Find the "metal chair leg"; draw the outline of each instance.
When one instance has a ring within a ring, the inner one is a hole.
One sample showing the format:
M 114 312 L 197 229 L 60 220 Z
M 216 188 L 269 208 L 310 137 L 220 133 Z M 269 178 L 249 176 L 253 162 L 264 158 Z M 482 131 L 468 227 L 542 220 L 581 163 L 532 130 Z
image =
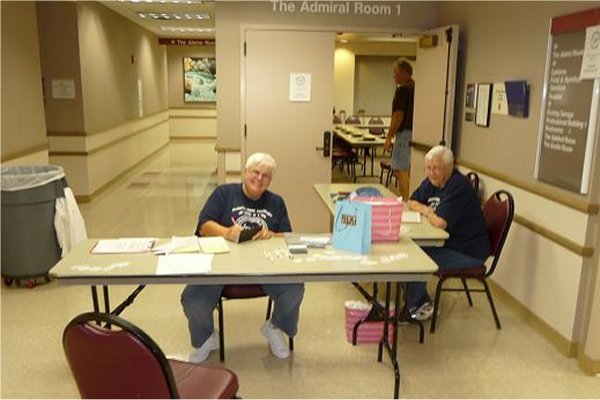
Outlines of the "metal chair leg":
M 496 325 L 497 329 L 501 331 L 501 326 L 494 303 L 492 297 L 491 292 L 485 278 L 481 278 L 480 281 L 484 286 L 485 290 L 490 306 L 492 310 Z
M 473 305 L 472 300 L 468 286 L 465 278 L 461 278 L 462 283 L 468 300 L 469 305 L 472 307 Z
M 222 299 L 220 298 L 217 306 L 218 312 L 219 335 L 219 357 L 221 362 L 224 362 L 225 357 L 224 356 L 225 353 L 224 348 L 224 332 L 223 325 L 224 327 L 223 319 L 224 321 L 223 314 L 223 306 Z
M 434 334 L 435 332 L 438 311 L 440 299 L 441 296 L 443 283 L 446 280 L 442 277 L 440 277 L 436 288 L 436 292 L 434 304 L 434 308 L 433 313 L 431 318 L 430 333 L 430 334 Z

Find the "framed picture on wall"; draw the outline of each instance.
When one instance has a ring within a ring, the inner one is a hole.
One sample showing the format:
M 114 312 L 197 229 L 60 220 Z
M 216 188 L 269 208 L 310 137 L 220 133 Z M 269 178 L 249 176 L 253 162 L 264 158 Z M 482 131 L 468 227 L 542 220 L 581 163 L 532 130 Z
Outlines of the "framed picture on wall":
M 209 57 L 183 57 L 184 83 L 184 102 L 216 102 L 216 62 L 215 58 Z

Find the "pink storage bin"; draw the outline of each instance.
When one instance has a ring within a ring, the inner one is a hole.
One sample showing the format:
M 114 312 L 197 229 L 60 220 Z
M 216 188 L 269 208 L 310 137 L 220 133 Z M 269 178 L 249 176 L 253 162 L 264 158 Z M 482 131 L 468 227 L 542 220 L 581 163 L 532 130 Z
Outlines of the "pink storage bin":
M 352 201 L 357 201 L 366 203 L 372 205 L 372 243 L 377 242 L 391 242 L 398 241 L 400 236 L 400 227 L 403 209 L 403 205 L 399 198 L 395 197 L 359 197 L 352 198 Z
M 365 322 L 358 327 L 357 336 L 357 343 L 379 343 L 383 336 L 384 321 L 380 321 L 378 322 Z M 353 329 L 356 323 L 367 316 L 370 310 L 357 309 L 353 309 L 346 306 L 345 309 L 345 318 L 346 338 L 349 343 L 352 343 L 352 339 Z M 389 323 L 388 336 L 389 342 L 392 342 L 393 329 L 393 325 Z

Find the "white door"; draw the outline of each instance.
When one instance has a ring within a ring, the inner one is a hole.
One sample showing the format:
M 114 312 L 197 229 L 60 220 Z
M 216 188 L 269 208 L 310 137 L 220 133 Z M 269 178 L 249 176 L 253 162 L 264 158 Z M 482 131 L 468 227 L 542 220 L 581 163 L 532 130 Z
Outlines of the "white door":
M 315 183 L 331 183 L 331 159 L 324 156 L 323 151 L 315 149 L 323 146 L 323 133 L 332 129 L 334 54 L 335 33 L 296 31 L 247 29 L 245 33 L 245 68 L 243 80 L 242 118 L 245 122 L 245 136 L 242 140 L 243 161 L 254 152 L 267 152 L 275 158 L 277 169 L 270 190 L 284 196 L 294 231 L 303 232 L 325 232 L 329 230 L 329 213 L 327 208 L 319 199 L 313 187 Z
M 458 26 L 453 25 L 434 29 L 423 33 L 421 35 L 437 36 L 437 47 L 422 47 L 417 44 L 416 60 L 413 77 L 415 81 L 415 96 L 413 122 L 413 142 L 417 145 L 412 147 L 410 190 L 415 190 L 425 176 L 424 169 L 424 157 L 427 147 L 438 145 L 443 139 L 447 147 L 452 147 L 452 132 L 454 109 L 459 32 Z

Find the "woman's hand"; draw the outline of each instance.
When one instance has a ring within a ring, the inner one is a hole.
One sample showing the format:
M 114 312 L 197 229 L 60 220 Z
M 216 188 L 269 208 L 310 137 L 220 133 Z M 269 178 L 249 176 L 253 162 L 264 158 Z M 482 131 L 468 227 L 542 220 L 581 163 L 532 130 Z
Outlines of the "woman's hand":
M 272 238 L 274 235 L 274 233 L 267 228 L 265 227 L 262 228 L 262 229 L 253 236 L 252 240 L 263 240 Z
M 233 242 L 237 242 L 241 231 L 242 231 L 242 227 L 236 224 L 235 224 L 230 227 L 227 228 L 224 235 L 225 239 L 230 241 Z

